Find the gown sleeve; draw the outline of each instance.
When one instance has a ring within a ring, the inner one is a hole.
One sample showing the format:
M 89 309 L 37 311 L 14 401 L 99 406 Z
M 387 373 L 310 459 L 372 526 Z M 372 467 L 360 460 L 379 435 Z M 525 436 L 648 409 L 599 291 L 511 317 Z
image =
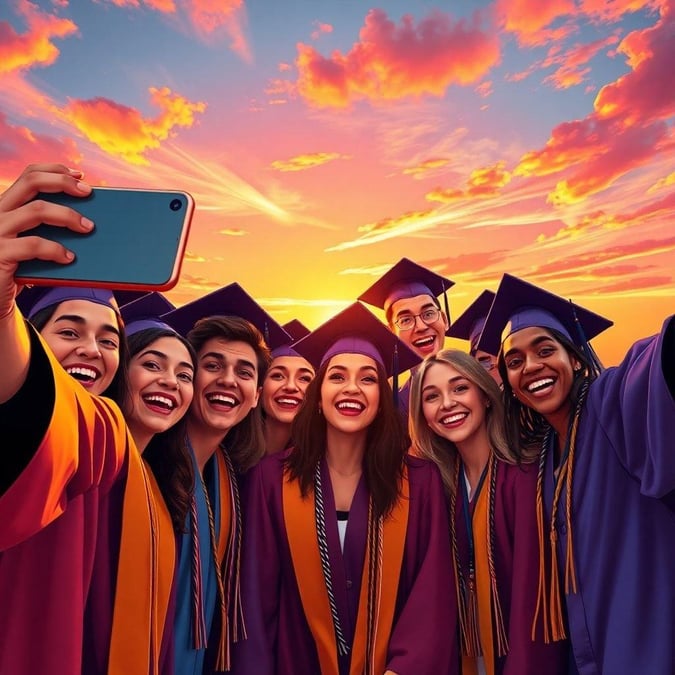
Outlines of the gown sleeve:
M 266 488 L 263 479 L 265 466 L 269 466 L 269 462 L 262 462 L 248 472 L 244 512 L 244 526 L 242 560 L 242 599 L 247 638 L 234 645 L 231 671 L 233 675 L 244 675 L 248 673 L 259 675 L 274 675 L 276 644 L 278 627 L 281 560 L 277 546 L 277 537 L 270 513 L 268 501 L 276 492 Z
M 591 387 L 589 395 L 589 410 L 594 416 L 602 432 L 616 453 L 621 464 L 640 484 L 642 495 L 659 499 L 670 497 L 675 488 L 675 446 L 673 442 L 672 422 L 675 417 L 675 400 L 672 393 L 675 374 L 663 369 L 673 365 L 673 351 L 675 347 L 673 337 L 675 317 L 669 317 L 659 334 L 635 343 L 620 365 L 605 371 Z
M 387 658 L 387 669 L 399 675 L 416 675 L 420 673 L 432 673 L 440 675 L 458 672 L 457 619 L 458 615 L 449 531 L 448 514 L 439 472 L 435 466 L 425 461 L 423 467 L 409 470 L 410 478 L 421 483 L 415 487 L 411 486 L 408 532 L 401 579 L 409 573 L 406 569 L 412 556 L 416 562 L 406 596 L 399 604 L 400 608 L 392 630 Z M 410 462 L 420 463 L 424 460 L 415 459 Z M 411 542 L 408 535 L 414 533 Z
M 107 493 L 121 473 L 128 445 L 128 432 L 120 411 L 113 402 L 90 395 L 83 387 L 64 371 L 38 337 L 33 337 L 31 360 L 47 358 L 49 368 L 40 374 L 38 388 L 43 387 L 53 392 L 47 425 L 39 434 L 27 435 L 18 448 L 18 465 L 25 463 L 20 472 L 0 497 L 0 552 L 29 538 L 51 523 L 65 511 L 71 498 L 95 487 Z M 36 384 L 32 377 L 25 384 L 32 387 Z M 26 394 L 20 390 L 11 401 Z M 12 452 L 14 448 L 6 448 L 4 452 Z

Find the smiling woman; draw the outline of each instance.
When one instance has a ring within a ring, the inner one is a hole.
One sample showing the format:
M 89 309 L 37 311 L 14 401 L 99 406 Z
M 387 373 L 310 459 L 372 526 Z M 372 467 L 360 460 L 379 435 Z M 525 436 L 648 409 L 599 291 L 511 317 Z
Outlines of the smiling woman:
M 243 561 L 242 594 L 247 613 L 248 639 L 235 648 L 232 672 L 289 675 L 293 673 L 454 673 L 456 608 L 449 544 L 446 513 L 439 474 L 431 463 L 407 456 L 407 440 L 388 380 L 392 372 L 392 356 L 397 349 L 400 368 L 408 369 L 420 359 L 363 306 L 355 303 L 293 346 L 319 370 L 307 389 L 304 403 L 292 425 L 292 448 L 264 459 L 252 472 L 249 481 Z

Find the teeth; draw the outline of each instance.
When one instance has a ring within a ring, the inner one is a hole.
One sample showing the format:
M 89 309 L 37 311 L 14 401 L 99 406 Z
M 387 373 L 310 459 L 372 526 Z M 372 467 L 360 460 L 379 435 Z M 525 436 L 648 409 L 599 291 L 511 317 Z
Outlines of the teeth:
M 432 344 L 435 338 L 434 336 L 430 336 L 430 337 L 423 338 L 414 342 L 413 344 L 417 347 L 427 346 L 428 345 Z
M 81 379 L 94 380 L 96 379 L 98 375 L 96 371 L 92 369 L 88 368 L 80 367 L 69 367 L 71 368 L 66 368 L 66 372 L 72 376 L 76 376 Z
M 150 395 L 145 397 L 144 396 L 144 400 L 151 402 L 158 403 L 172 410 L 175 406 L 174 402 L 169 398 L 158 395 Z
M 542 378 L 528 385 L 527 390 L 530 392 L 534 392 L 539 390 L 554 383 L 554 380 L 551 378 Z
M 234 406 L 238 404 L 237 400 L 233 397 L 228 395 L 216 394 L 212 394 L 207 397 L 208 401 L 212 403 L 219 403 L 225 405 Z
M 289 398 L 278 398 L 277 401 L 279 404 L 296 406 L 300 403 L 297 399 Z
M 448 416 L 441 419 L 441 424 L 445 425 L 454 423 L 459 421 L 467 417 L 469 413 L 458 413 L 453 415 Z
M 361 410 L 365 407 L 363 405 L 357 402 L 343 401 L 338 404 L 337 407 L 339 409 L 346 409 Z

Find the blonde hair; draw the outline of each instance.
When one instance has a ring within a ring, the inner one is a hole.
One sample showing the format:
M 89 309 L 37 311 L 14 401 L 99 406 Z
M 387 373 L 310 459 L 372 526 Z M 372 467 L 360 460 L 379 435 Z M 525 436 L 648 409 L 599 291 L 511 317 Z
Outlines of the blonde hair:
M 517 464 L 520 456 L 510 448 L 504 426 L 504 408 L 501 391 L 494 380 L 475 358 L 459 350 L 447 349 L 427 358 L 419 367 L 412 379 L 410 400 L 409 429 L 414 454 L 432 461 L 439 467 L 447 495 L 452 496 L 455 490 L 456 470 L 458 451 L 456 445 L 435 433 L 428 425 L 423 413 L 422 388 L 427 371 L 436 363 L 447 364 L 454 368 L 463 376 L 479 388 L 490 404 L 486 409 L 486 419 L 487 434 L 491 450 L 498 459 L 509 464 Z

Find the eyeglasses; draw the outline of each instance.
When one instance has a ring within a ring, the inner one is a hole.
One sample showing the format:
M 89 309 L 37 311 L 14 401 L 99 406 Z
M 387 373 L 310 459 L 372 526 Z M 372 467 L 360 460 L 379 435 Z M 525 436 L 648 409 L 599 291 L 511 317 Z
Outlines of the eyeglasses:
M 417 316 L 421 319 L 424 324 L 428 325 L 437 321 L 440 316 L 440 311 L 436 308 L 429 308 L 417 315 L 411 314 L 407 314 L 396 319 L 394 323 L 399 329 L 404 331 L 411 330 L 415 327 Z

